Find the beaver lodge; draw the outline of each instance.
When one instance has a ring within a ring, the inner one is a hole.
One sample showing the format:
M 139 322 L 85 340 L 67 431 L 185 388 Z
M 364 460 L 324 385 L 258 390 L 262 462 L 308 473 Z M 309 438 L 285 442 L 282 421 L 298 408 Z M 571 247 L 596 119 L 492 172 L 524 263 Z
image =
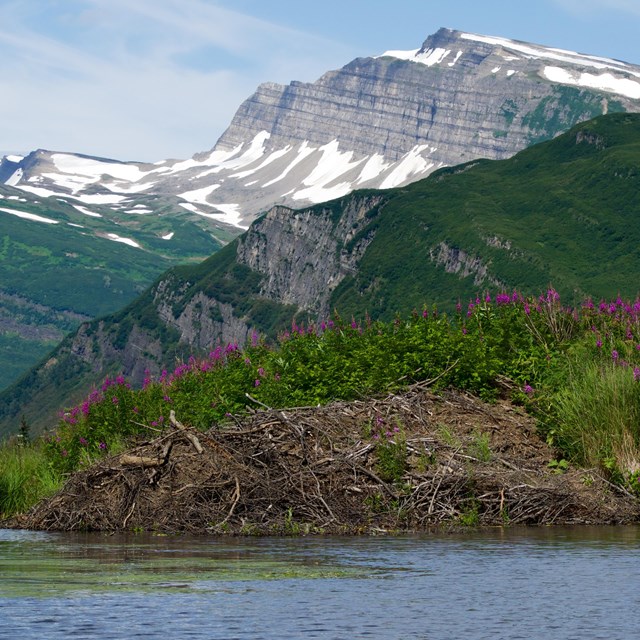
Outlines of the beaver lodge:
M 606 481 L 598 470 L 554 467 L 554 451 L 536 435 L 534 420 L 521 409 L 504 400 L 490 406 L 465 393 L 449 391 L 438 394 L 418 384 L 404 393 L 386 397 L 283 410 L 261 408 L 203 433 L 181 424 L 175 415 L 166 430 L 123 454 L 106 459 L 71 476 L 61 492 L 10 523 L 11 526 L 43 530 L 152 531 L 251 535 L 340 534 L 423 531 L 442 526 L 479 525 L 604 524 L 637 522 L 640 512 L 636 498 Z

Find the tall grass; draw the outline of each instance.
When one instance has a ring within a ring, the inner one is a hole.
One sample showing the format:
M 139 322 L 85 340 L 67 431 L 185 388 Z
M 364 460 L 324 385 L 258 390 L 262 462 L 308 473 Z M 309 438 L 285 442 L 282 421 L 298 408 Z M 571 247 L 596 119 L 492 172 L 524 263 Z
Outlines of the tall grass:
M 7 517 L 26 511 L 40 500 L 54 493 L 62 486 L 62 478 L 53 468 L 51 462 L 43 448 L 39 444 L 25 445 L 12 441 L 0 446 L 0 517 Z
M 640 470 L 640 383 L 627 367 L 618 365 L 613 361 L 604 363 L 593 361 L 573 368 L 565 385 L 553 398 L 557 426 L 554 435 L 555 442 L 569 458 L 578 464 L 588 466 L 603 465 L 630 474 Z

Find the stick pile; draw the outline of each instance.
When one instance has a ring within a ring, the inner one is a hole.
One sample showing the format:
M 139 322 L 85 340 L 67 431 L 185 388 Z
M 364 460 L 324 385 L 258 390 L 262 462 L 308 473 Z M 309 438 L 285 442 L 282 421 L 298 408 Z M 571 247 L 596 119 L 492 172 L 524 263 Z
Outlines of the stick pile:
M 359 534 L 392 531 L 425 531 L 438 526 L 528 524 L 624 523 L 639 520 L 638 502 L 618 492 L 593 470 L 571 470 L 560 475 L 547 468 L 555 453 L 536 436 L 532 420 L 521 410 L 505 402 L 489 406 L 466 394 L 450 391 L 438 396 L 418 384 L 404 393 L 381 398 L 286 410 L 262 408 L 203 434 L 181 424 L 173 414 L 167 432 L 121 455 L 109 458 L 72 476 L 59 494 L 39 505 L 18 522 L 21 527 L 48 530 L 133 530 L 251 535 L 295 535 L 317 533 Z M 384 464 L 390 450 L 394 467 Z

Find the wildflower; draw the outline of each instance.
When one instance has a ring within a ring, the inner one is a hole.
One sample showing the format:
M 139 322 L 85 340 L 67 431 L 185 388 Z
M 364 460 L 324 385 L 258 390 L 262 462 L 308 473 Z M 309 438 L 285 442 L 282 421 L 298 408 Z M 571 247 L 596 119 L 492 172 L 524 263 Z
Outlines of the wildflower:
M 66 449 L 63 449 L 61 452 L 61 456 L 63 457 L 67 457 L 68 455 L 68 453 Z
M 118 405 L 119 404 L 119 400 L 117 396 L 113 396 L 112 398 L 112 402 L 114 405 Z
M 89 443 L 88 442 L 85 438 L 81 436 L 79 439 L 80 444 L 84 446 L 85 446 Z
M 136 406 L 134 406 L 132 410 L 134 413 L 138 414 L 139 412 L 139 408 Z
M 173 402 L 169 395 L 164 395 L 163 398 L 164 402 L 169 403 Z
M 281 377 L 279 373 L 276 373 L 274 377 L 275 380 L 278 381 L 279 381 Z
M 602 346 L 602 340 L 598 339 L 596 342 L 596 346 L 599 350 Z
M 260 386 L 261 383 L 259 379 L 255 379 L 254 382 L 254 387 L 256 387 Z
M 636 366 L 633 370 L 634 381 L 639 381 L 640 379 L 640 367 Z
M 261 367 L 258 369 L 258 373 L 259 377 L 264 377 L 265 375 L 265 371 L 263 367 Z
M 100 442 L 99 447 L 99 449 L 104 451 L 105 450 L 107 449 L 107 444 L 104 442 Z
M 523 391 L 526 395 L 531 396 L 534 392 L 534 390 L 532 386 L 527 383 L 527 384 L 524 385 L 523 390 Z
M 125 385 L 125 379 L 123 375 L 118 375 L 115 380 L 115 383 L 118 385 Z
M 614 361 L 617 361 L 619 357 L 618 351 L 614 349 L 615 350 L 612 350 L 611 356 Z

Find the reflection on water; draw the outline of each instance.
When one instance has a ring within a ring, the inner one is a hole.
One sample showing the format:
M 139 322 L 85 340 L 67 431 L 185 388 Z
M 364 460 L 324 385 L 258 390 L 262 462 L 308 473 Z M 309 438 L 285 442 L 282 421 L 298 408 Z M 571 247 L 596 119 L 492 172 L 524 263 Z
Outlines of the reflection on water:
M 219 638 L 466 638 L 537 638 L 554 639 L 637 638 L 640 619 L 640 527 L 596 527 L 588 528 L 495 529 L 489 532 L 418 537 L 253 539 L 48 534 L 0 530 L 0 638 Z

